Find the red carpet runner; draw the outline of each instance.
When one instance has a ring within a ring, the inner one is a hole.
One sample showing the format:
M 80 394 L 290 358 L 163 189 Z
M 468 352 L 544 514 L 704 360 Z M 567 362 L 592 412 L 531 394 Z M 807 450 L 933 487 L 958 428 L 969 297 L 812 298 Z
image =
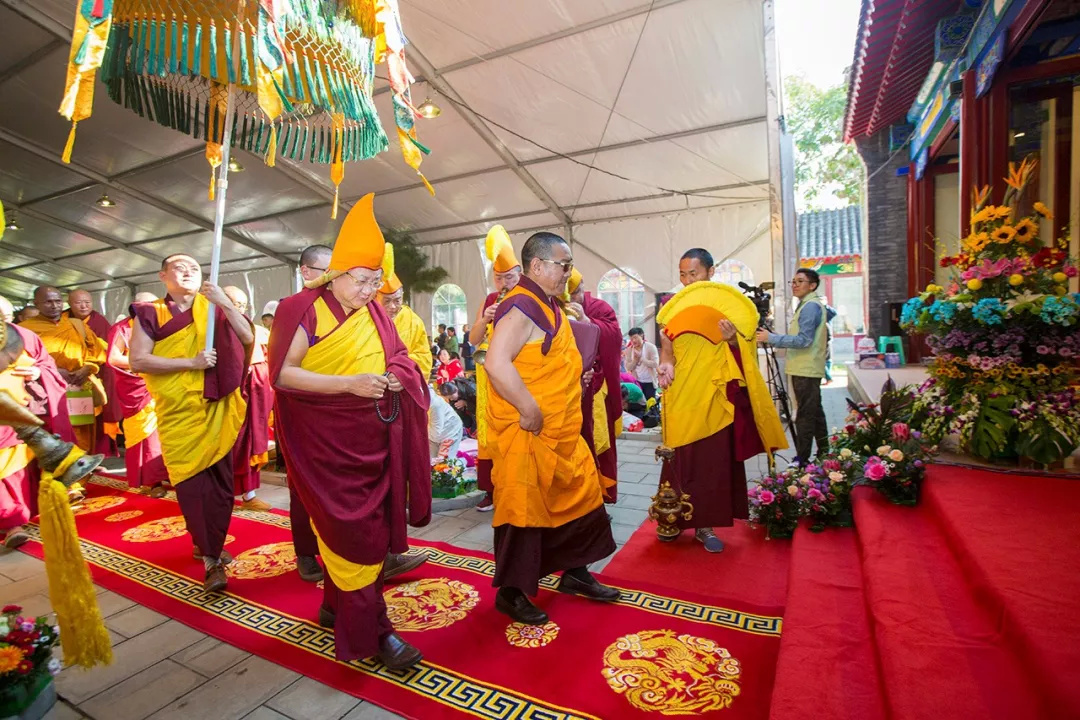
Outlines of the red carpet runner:
M 764 528 L 754 528 L 744 521 L 736 521 L 733 527 L 716 529 L 716 534 L 726 545 L 722 554 L 709 554 L 688 530 L 676 542 L 662 542 L 657 539 L 655 522 L 646 521 L 633 535 L 621 551 L 609 562 L 604 571 L 605 577 L 629 583 L 645 582 L 683 589 L 708 597 L 719 597 L 766 608 L 772 613 L 780 615 L 787 599 L 792 546 L 789 540 L 766 541 Z
M 537 601 L 553 619 L 544 629 L 517 625 L 495 611 L 491 556 L 437 543 L 414 542 L 413 552 L 427 552 L 430 561 L 385 590 L 391 618 L 398 630 L 425 654 L 423 665 L 403 673 L 391 673 L 375 660 L 339 664 L 333 657 L 333 634 L 320 628 L 315 620 L 322 592 L 296 575 L 287 514 L 235 512 L 227 547 L 235 557 L 227 594 L 202 593 L 202 563 L 191 558 L 191 542 L 174 499 L 156 500 L 128 491 L 125 483 L 99 478 L 88 486 L 90 496 L 78 509 L 77 521 L 84 553 L 96 583 L 233 645 L 406 716 L 426 720 L 467 717 L 528 719 L 641 718 L 676 714 L 732 718 L 767 718 L 780 632 L 779 617 L 717 606 L 717 601 L 637 583 L 619 584 L 623 596 L 616 605 L 604 605 L 554 592 L 555 578 L 546 578 Z M 30 555 L 42 556 L 36 539 L 23 547 Z

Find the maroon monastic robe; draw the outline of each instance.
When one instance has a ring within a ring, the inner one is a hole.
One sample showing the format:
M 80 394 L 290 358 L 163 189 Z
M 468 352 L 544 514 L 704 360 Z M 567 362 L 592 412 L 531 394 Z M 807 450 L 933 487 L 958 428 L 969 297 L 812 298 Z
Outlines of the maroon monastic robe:
M 127 439 L 124 454 L 127 481 L 132 488 L 153 487 L 168 480 L 168 474 L 164 464 L 160 440 L 156 429 L 140 442 L 131 442 L 138 437 L 133 429 L 124 428 Z M 110 399 L 110 405 L 115 405 L 125 422 L 135 422 L 133 418 L 151 403 L 152 399 L 142 376 L 125 369 L 109 365 L 114 381 L 114 392 Z M 132 320 L 126 318 L 113 326 L 107 333 L 109 353 L 116 344 L 122 345 L 127 356 L 132 332 Z
M 46 351 L 40 339 L 35 333 L 8 323 L 8 331 L 15 330 L 22 340 L 24 349 L 41 373 L 39 380 L 25 382 L 25 389 L 30 398 L 28 409 L 43 420 L 47 429 L 72 443 L 75 439 L 68 419 L 66 401 L 66 384 L 61 377 L 52 358 Z M 20 470 L 0 479 L 0 533 L 24 525 L 37 513 L 37 488 L 40 475 L 36 460 Z M 9 448 L 21 443 L 12 427 L 0 425 L 0 448 Z
M 608 480 L 617 482 L 618 463 L 616 445 L 615 426 L 622 413 L 620 373 L 622 334 L 616 314 L 612 307 L 604 301 L 586 293 L 583 308 L 586 315 L 600 331 L 599 348 L 589 406 L 585 414 L 591 424 L 592 412 L 591 396 L 598 392 L 601 386 L 606 384 L 607 392 L 605 403 L 610 447 L 597 457 L 599 472 Z M 617 498 L 617 484 L 613 484 L 605 491 L 605 502 L 614 503 Z
M 234 460 L 234 495 L 243 495 L 260 487 L 260 468 L 265 464 L 269 446 L 269 416 L 272 408 L 274 393 L 269 378 L 268 364 L 265 359 L 260 361 L 253 361 L 249 367 L 242 388 L 242 395 L 247 403 L 245 422 L 241 429 L 233 452 Z M 262 357 L 262 351 L 257 347 L 255 351 L 257 357 Z
M 376 401 L 351 394 L 315 393 L 279 387 L 277 381 L 293 336 L 318 297 L 323 296 L 342 322 L 348 315 L 334 299 L 328 285 L 318 289 L 307 289 L 281 301 L 276 313 L 269 346 L 269 370 L 275 393 L 275 436 L 283 446 L 289 477 L 324 541 L 337 554 L 351 562 L 367 565 L 383 562 L 387 553 L 407 551 L 407 525 L 424 526 L 431 520 L 431 481 L 426 430 L 427 424 L 428 392 L 425 382 L 381 305 L 374 301 L 367 306 L 382 342 L 388 372 L 393 372 L 405 388 L 399 395 L 401 413 L 393 423 L 382 422 L 376 412 Z M 378 403 L 384 418 L 391 415 L 391 392 Z
M 217 461 L 176 485 L 177 500 L 194 544 L 204 557 L 219 558 L 226 538 L 233 507 L 233 462 L 231 450 Z M 224 311 L 215 306 L 215 325 L 214 348 L 217 354 L 215 367 L 204 370 L 203 397 L 209 401 L 217 401 L 227 397 L 240 387 L 246 373 L 251 349 L 244 346 L 230 324 Z M 130 313 L 153 341 L 158 342 L 185 328 L 194 321 L 193 307 L 181 313 L 170 296 L 166 295 L 164 299 L 173 316 L 164 325 L 158 326 L 156 303 L 138 303 L 131 306 Z M 159 423 L 167 421 L 159 415 Z M 192 432 L 199 432 L 200 428 L 192 428 Z M 163 446 L 163 454 L 169 451 Z

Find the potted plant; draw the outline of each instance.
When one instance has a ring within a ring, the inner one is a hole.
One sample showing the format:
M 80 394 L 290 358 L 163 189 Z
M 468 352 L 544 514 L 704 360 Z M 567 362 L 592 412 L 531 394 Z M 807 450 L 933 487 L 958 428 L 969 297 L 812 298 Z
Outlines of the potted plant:
M 52 678 L 61 671 L 62 663 L 53 656 L 53 648 L 59 643 L 59 629 L 44 617 L 26 618 L 20 615 L 22 608 L 16 605 L 5 606 L 0 617 L 0 718 L 16 717 L 22 720 L 38 720 L 44 716 L 57 700 Z
M 876 489 L 894 504 L 913 506 L 917 503 L 927 461 L 937 451 L 920 432 L 910 430 L 907 425 L 898 423 L 894 428 L 891 442 L 877 448 L 875 453 L 867 458 L 863 465 L 858 483 L 867 485 Z
M 750 519 L 753 524 L 765 526 L 768 539 L 787 539 L 792 537 L 800 517 L 804 514 L 803 506 L 809 487 L 798 482 L 804 474 L 801 470 L 790 468 L 785 471 L 762 477 L 748 492 L 750 504 Z
M 475 490 L 475 480 L 466 480 L 465 475 L 465 462 L 457 457 L 453 459 L 439 459 L 432 467 L 432 496 L 436 498 L 453 498 Z

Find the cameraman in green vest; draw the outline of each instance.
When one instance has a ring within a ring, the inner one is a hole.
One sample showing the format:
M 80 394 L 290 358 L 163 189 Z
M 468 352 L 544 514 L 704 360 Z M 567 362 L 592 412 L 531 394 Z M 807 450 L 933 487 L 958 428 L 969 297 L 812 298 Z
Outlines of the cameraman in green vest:
M 796 464 L 804 465 L 810 462 L 813 444 L 816 440 L 819 457 L 823 457 L 828 449 L 828 430 L 822 402 L 821 385 L 825 372 L 828 347 L 826 304 L 817 291 L 820 283 L 819 273 L 811 269 L 799 269 L 791 283 L 792 295 L 800 300 L 786 335 L 773 333 L 761 328 L 757 334 L 757 342 L 786 350 L 786 373 L 790 378 L 796 405 Z

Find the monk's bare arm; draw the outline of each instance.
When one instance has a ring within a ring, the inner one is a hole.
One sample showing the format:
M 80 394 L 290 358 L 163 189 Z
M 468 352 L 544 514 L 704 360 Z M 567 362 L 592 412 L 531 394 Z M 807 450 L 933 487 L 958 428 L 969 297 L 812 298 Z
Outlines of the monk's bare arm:
M 482 343 L 486 335 L 488 326 L 494 316 L 495 309 L 497 306 L 493 304 L 486 309 L 482 308 L 479 313 L 475 322 L 471 328 L 468 336 L 470 343 L 475 346 Z
M 529 431 L 538 432 L 539 428 L 525 426 L 542 417 L 538 403 L 529 392 L 513 363 L 518 354 L 530 339 L 536 326 L 524 313 L 515 308 L 508 313 L 499 321 L 498 332 L 493 334 L 486 359 L 485 370 L 497 392 L 514 406 L 522 416 L 522 427 Z
M 129 362 L 130 368 L 133 372 L 146 374 L 163 374 L 212 367 L 213 363 L 205 364 L 208 355 L 216 358 L 214 351 L 202 352 L 194 358 L 169 358 L 153 355 L 154 342 L 145 332 L 137 320 L 133 325 L 133 329 L 129 352 Z
M 229 324 L 242 344 L 247 348 L 254 344 L 254 333 L 250 321 L 234 306 L 232 302 L 220 287 L 205 281 L 201 292 L 212 303 L 223 310 Z
M 123 338 L 118 335 L 113 343 L 109 348 L 107 361 L 110 366 L 128 371 L 130 367 L 127 354 L 125 354 L 126 346 L 125 348 Z
M 658 377 L 659 383 L 662 388 L 666 388 L 670 386 L 674 379 L 674 366 L 675 362 L 673 346 L 672 342 L 664 332 L 661 333 L 660 363 L 658 369 Z
M 304 327 L 298 327 L 291 342 L 276 384 L 282 388 L 329 394 L 353 393 L 362 397 L 381 398 L 388 385 L 388 379 L 382 376 L 370 374 L 351 376 L 328 375 L 317 373 L 304 369 L 301 365 L 310 345 Z

